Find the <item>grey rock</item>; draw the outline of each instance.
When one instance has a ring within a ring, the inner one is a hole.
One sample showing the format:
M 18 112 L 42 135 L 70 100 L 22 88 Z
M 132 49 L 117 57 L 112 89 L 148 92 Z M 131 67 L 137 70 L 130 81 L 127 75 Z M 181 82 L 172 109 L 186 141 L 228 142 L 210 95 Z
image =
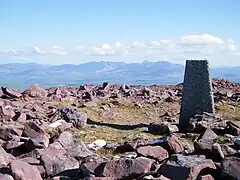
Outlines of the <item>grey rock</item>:
M 239 179 L 240 171 L 240 158 L 234 157 L 228 157 L 224 159 L 221 164 L 221 168 L 222 172 L 221 175 L 223 179 L 232 179 L 236 180 Z
M 85 157 L 93 155 L 94 153 L 91 152 L 84 143 L 80 140 L 75 140 L 71 132 L 66 131 L 62 133 L 61 133 L 57 141 L 58 141 L 69 154 L 69 155 L 78 159 L 85 158 Z
M 210 128 L 206 129 L 204 133 L 200 137 L 198 141 L 194 142 L 194 147 L 196 151 L 196 152 L 200 153 L 204 153 L 204 154 L 213 152 L 212 151 L 213 144 L 216 142 L 218 136 L 210 129 L 208 129 Z
M 87 122 L 87 114 L 81 111 L 75 111 L 70 107 L 64 107 L 59 110 L 62 118 L 68 122 L 73 124 L 73 126 L 78 128 L 81 127 L 85 127 Z
M 58 156 L 58 155 L 43 154 L 41 157 L 41 163 L 44 167 L 47 175 L 50 176 L 54 176 L 64 171 L 68 170 L 79 169 L 79 165 L 78 161 L 74 158 L 67 155 Z
M 201 171 L 206 168 L 209 168 L 213 170 L 217 168 L 211 159 L 206 159 L 205 156 L 201 155 L 200 156 L 194 155 L 186 156 L 178 154 L 171 156 L 168 161 L 161 166 L 159 172 L 164 176 L 172 180 L 189 180 L 196 179 Z

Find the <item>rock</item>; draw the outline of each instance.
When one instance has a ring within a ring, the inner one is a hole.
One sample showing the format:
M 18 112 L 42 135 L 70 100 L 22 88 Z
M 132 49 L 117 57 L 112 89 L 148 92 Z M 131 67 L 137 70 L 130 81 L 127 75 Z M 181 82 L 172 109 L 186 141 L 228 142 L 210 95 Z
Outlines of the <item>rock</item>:
M 0 146 L 0 168 L 3 166 L 7 166 L 11 160 L 10 157 L 6 151 Z
M 93 98 L 92 94 L 89 92 L 87 91 L 82 94 L 82 99 L 85 99 L 92 100 Z
M 83 112 L 79 111 L 75 111 L 70 107 L 64 107 L 60 109 L 61 116 L 66 122 L 71 123 L 72 123 L 74 127 L 78 128 L 81 127 L 85 127 L 87 122 L 87 114 Z
M 47 176 L 51 176 L 51 177 L 56 175 L 64 171 L 76 169 L 79 169 L 79 165 L 78 161 L 74 158 L 67 155 L 60 155 L 62 156 L 57 155 L 43 154 L 40 159 L 41 163 L 44 166 Z
M 108 177 L 113 177 L 117 179 L 124 178 L 132 178 L 132 179 L 149 171 L 150 171 L 153 161 L 147 158 L 141 157 L 134 159 L 124 159 L 117 161 L 113 161 L 106 163 L 102 175 Z
M 237 136 L 234 141 L 235 146 L 238 148 L 240 148 L 240 136 Z
M 135 152 L 125 152 L 125 153 L 118 155 L 114 156 L 114 159 L 118 160 L 120 159 L 131 158 L 129 159 L 134 159 L 139 155 Z
M 78 159 L 85 158 L 85 157 L 93 155 L 93 154 L 86 146 L 81 140 L 74 140 L 72 133 L 66 131 L 62 133 L 61 133 L 57 141 L 58 141 L 69 154 L 69 155 Z
M 94 166 L 95 165 L 94 162 L 91 166 L 92 168 L 91 168 L 90 172 L 92 172 L 97 176 L 111 177 L 115 179 L 132 179 L 136 178 L 141 175 L 142 175 L 147 172 L 149 172 L 154 161 L 150 159 L 143 157 L 139 157 L 135 159 L 122 159 L 115 161 L 110 161 L 101 163 L 97 166 Z M 86 170 L 87 169 L 90 167 L 89 165 L 87 165 L 89 166 L 84 165 Z
M 13 176 L 15 180 L 34 180 L 42 180 L 42 178 L 38 169 L 35 167 L 25 162 L 18 160 L 13 160 L 12 162 L 11 160 L 10 166 L 12 173 Z
M 42 154 L 44 154 L 44 153 L 49 155 L 52 156 L 63 156 L 68 154 L 68 153 L 59 142 L 55 142 L 51 144 L 50 144 L 48 148 L 46 150 L 39 153 L 38 153 L 40 156 L 35 158 L 39 159 Z
M 5 174 L 0 173 L 0 180 L 14 180 L 14 179 L 11 175 Z
M 15 112 L 15 117 L 14 115 L 13 120 L 18 122 L 22 124 L 26 123 L 27 117 L 25 113 L 19 112 Z
M 116 143 L 110 143 L 105 145 L 104 147 L 105 149 L 116 150 L 119 145 L 120 147 L 120 144 L 115 142 Z
M 5 141 L 13 140 L 16 136 L 21 136 L 22 132 L 22 130 L 20 130 L 15 127 L 8 126 L 6 125 L 2 125 L 2 127 L 0 127 L 0 139 L 1 139 Z
M 59 127 L 60 126 L 68 126 L 69 128 L 73 125 L 70 123 L 68 123 L 64 120 L 58 120 L 54 122 L 50 124 L 49 123 L 49 128 L 55 129 Z
M 81 170 L 84 176 L 97 175 L 103 174 L 102 173 L 103 169 L 106 163 L 106 162 L 101 159 L 94 159 L 90 161 L 82 164 L 80 167 Z
M 227 125 L 225 129 L 226 133 L 236 136 L 239 136 L 240 134 L 240 124 L 236 122 L 231 121 L 227 121 L 226 123 Z
M 41 145 L 39 144 L 43 145 L 43 147 L 47 148 L 49 144 L 49 135 L 44 132 L 45 131 L 41 129 L 36 123 L 32 122 L 29 122 L 25 124 L 24 127 L 23 135 L 32 139 L 31 141 L 35 143 Z
M 40 164 L 40 160 L 39 160 L 35 158 L 30 157 L 26 157 L 24 158 L 18 160 L 20 160 L 27 163 L 31 165 L 35 165 L 38 164 L 36 165 Z
M 159 161 L 162 161 L 168 158 L 168 152 L 166 150 L 159 146 L 145 146 L 143 147 L 139 147 L 137 150 L 138 153 L 143 156 L 151 158 L 156 159 Z
M 171 125 L 171 124 L 167 122 L 162 122 L 164 123 L 150 123 L 148 127 L 149 132 L 153 133 L 157 133 L 162 134 L 169 133 L 178 132 L 179 130 L 177 126 L 175 125 Z
M 89 147 L 89 148 L 96 151 L 97 150 L 101 149 L 102 148 L 107 144 L 105 140 L 97 140 L 87 146 Z
M 2 87 L 2 92 L 6 95 L 11 98 L 20 98 L 22 95 L 20 91 L 19 90 L 11 89 L 6 87 Z
M 221 171 L 222 169 L 221 177 L 224 179 L 232 179 L 236 180 L 239 179 L 240 173 L 240 158 L 234 157 L 227 157 L 222 161 L 221 166 Z
M 175 154 L 177 155 L 172 155 L 167 162 L 162 165 L 159 170 L 162 175 L 172 180 L 190 180 L 195 179 L 198 177 L 199 173 L 205 169 L 209 169 L 212 170 L 217 169 L 212 160 L 208 159 L 207 159 L 202 155 L 199 156 L 195 155 L 186 156 L 179 154 Z
M 220 159 L 220 160 L 224 159 L 225 156 L 223 152 L 222 151 L 220 144 L 216 143 L 214 144 L 213 144 L 212 148 L 212 152 L 213 156 L 212 154 L 212 159 Z
M 180 140 L 179 139 L 179 138 L 174 135 L 170 135 L 167 137 L 167 141 L 163 142 L 161 146 L 169 152 L 169 154 L 174 154 L 183 153 L 185 149 L 184 148 L 184 143 Z
M 206 129 L 204 133 L 200 136 L 198 141 L 194 142 L 194 147 L 196 151 L 196 152 L 201 153 L 207 154 L 212 152 L 212 149 L 213 145 L 216 141 L 218 136 L 210 129 L 208 129 L 210 128 Z
M 217 132 L 220 134 L 224 134 L 225 132 L 226 122 L 219 117 L 214 114 L 205 112 L 202 114 L 197 114 L 189 119 L 189 122 L 188 131 L 198 132 L 200 133 L 204 132 L 207 128 L 214 130 L 212 131 Z
M 234 155 L 237 151 L 234 149 L 225 144 L 220 144 L 221 150 L 223 152 L 224 156 L 229 156 Z
M 1 106 L 0 104 L 0 122 L 3 121 L 9 121 L 15 116 L 15 112 L 13 111 L 11 107 L 7 106 Z
M 39 98 L 43 99 L 46 98 L 48 93 L 47 92 L 47 91 L 41 88 L 34 84 L 32 85 L 28 88 L 28 89 L 23 92 L 23 95 L 28 95 L 30 97 Z

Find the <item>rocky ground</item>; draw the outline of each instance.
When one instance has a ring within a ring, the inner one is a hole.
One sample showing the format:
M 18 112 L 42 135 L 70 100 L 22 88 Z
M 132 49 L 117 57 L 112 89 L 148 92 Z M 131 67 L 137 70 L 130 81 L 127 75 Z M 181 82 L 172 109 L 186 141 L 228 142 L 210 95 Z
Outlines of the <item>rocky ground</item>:
M 203 179 L 207 180 L 216 179 L 240 179 L 240 85 L 221 79 L 213 79 L 214 98 L 216 111 L 215 115 L 207 113 L 197 114 L 191 118 L 187 132 L 181 132 L 178 128 L 178 121 L 182 91 L 182 84 L 174 86 L 161 86 L 157 85 L 147 86 L 110 85 L 104 82 L 101 86 L 87 85 L 76 87 L 58 87 L 46 89 L 33 85 L 23 92 L 5 87 L 0 90 L 0 180 L 10 180 L 73 179 L 109 180 L 116 179 L 161 179 L 182 180 Z

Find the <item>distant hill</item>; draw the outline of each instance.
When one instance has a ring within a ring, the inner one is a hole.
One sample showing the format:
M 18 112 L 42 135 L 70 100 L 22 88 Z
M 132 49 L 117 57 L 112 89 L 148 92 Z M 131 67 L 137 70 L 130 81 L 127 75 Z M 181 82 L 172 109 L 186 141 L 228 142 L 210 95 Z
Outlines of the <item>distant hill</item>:
M 47 87 L 65 85 L 69 85 L 74 86 L 87 83 L 96 84 L 100 84 L 105 81 L 112 83 L 129 84 L 176 84 L 183 81 L 184 70 L 184 66 L 179 64 L 175 64 L 165 61 L 153 62 L 145 61 L 141 63 L 107 62 L 101 61 L 103 62 L 91 62 L 77 65 L 67 64 L 55 66 L 44 65 L 32 63 L 20 64 L 22 63 L 8 64 L 4 64 L 0 65 L 0 86 L 7 86 L 20 89 L 25 89 L 32 83 L 38 84 L 42 87 Z M 236 82 L 240 82 L 240 67 L 231 67 L 229 68 L 219 68 L 211 69 L 211 73 L 212 77 L 228 79 Z

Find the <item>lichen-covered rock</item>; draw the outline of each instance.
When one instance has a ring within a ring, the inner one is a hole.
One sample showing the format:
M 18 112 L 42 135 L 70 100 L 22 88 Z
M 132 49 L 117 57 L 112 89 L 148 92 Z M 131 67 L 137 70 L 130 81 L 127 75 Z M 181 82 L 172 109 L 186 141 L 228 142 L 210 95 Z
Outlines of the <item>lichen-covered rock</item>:
M 60 112 L 61 116 L 66 122 L 74 124 L 73 125 L 73 126 L 78 128 L 81 127 L 85 127 L 87 122 L 87 114 L 81 111 L 76 111 L 74 110 L 70 107 L 64 107 L 60 109 Z

